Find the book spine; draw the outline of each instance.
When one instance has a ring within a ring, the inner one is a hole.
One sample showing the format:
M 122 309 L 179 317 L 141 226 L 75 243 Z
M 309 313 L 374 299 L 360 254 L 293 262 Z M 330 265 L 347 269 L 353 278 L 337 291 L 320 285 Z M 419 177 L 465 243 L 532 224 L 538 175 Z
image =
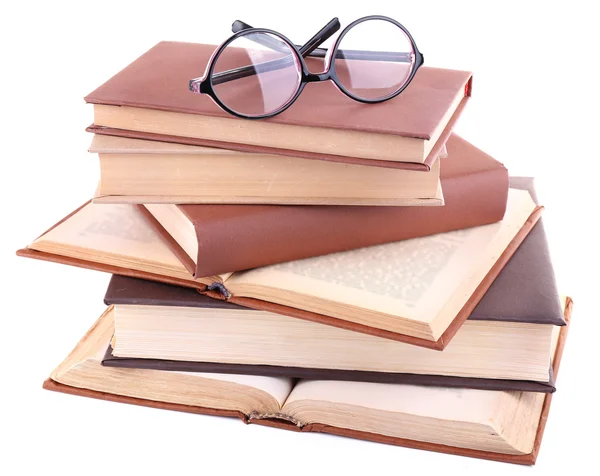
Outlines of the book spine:
M 230 298 L 231 294 L 227 289 L 224 284 L 217 282 L 215 282 L 207 286 L 206 290 L 218 293 L 221 296 L 226 300 Z

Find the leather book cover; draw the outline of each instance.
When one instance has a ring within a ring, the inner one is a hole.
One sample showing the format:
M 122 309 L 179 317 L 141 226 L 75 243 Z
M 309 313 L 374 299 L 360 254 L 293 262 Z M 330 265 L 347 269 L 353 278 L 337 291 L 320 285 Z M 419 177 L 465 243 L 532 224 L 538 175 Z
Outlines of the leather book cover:
M 529 454 L 523 455 L 511 455 L 486 451 L 468 449 L 394 437 L 320 424 L 310 424 L 300 428 L 289 422 L 275 419 L 269 420 L 252 419 L 240 412 L 162 402 L 123 396 L 73 387 L 61 384 L 51 379 L 47 379 L 43 385 L 44 389 L 65 393 L 110 401 L 199 414 L 226 416 L 239 418 L 244 422 L 301 432 L 319 432 L 393 445 L 457 455 L 517 464 L 534 465 L 538 455 L 550 409 L 553 393 L 547 393 L 545 397 L 539 424 L 537 429 L 533 451 Z M 561 329 L 552 369 L 555 376 L 558 374 L 569 327 L 568 325 Z M 570 322 L 573 304 L 571 299 L 567 298 L 564 316 L 566 323 Z
M 376 133 L 430 140 L 459 91 L 466 97 L 471 96 L 471 72 L 425 67 L 420 68 L 408 88 L 394 100 L 368 106 L 348 98 L 339 91 L 331 81 L 309 84 L 293 105 L 286 111 L 272 118 L 260 120 L 266 123 Z M 192 94 L 188 89 L 188 80 L 203 75 L 206 64 L 217 46 L 201 44 L 177 42 L 160 42 L 84 98 L 86 102 L 101 105 L 123 106 L 216 117 L 239 121 L 221 109 L 206 95 Z M 358 162 L 347 157 L 309 153 L 303 157 L 366 164 L 427 170 L 429 165 L 412 163 L 408 165 L 386 161 L 382 164 L 373 164 L 371 160 L 354 157 Z M 260 145 L 250 146 L 200 139 L 196 139 L 194 144 L 228 148 L 250 152 L 264 149 Z M 286 149 L 268 148 L 269 153 L 300 156 L 301 152 Z M 322 59 L 308 58 L 307 63 L 314 69 L 322 68 Z M 438 154 L 430 155 L 432 161 L 440 154 L 438 149 Z M 317 104 L 320 114 L 313 113 Z M 102 133 L 101 126 L 93 132 Z
M 195 226 L 198 243 L 197 265 L 149 213 L 145 213 L 151 225 L 162 234 L 170 248 L 194 277 L 203 277 L 386 243 L 497 222 L 503 218 L 506 208 L 509 180 L 506 168 L 487 154 L 453 133 L 446 144 L 448 156 L 442 162 L 440 178 L 446 204 L 442 207 L 305 206 L 249 205 L 180 205 L 180 209 Z
M 554 269 L 542 218 L 540 218 L 503 269 L 498 275 L 480 302 L 474 309 L 469 318 L 476 320 L 526 322 L 543 324 L 564 325 Z M 530 193 L 535 203 L 539 204 L 534 184 L 534 179 L 530 177 L 510 177 L 510 188 L 526 190 Z M 512 296 L 508 301 L 505 296 Z

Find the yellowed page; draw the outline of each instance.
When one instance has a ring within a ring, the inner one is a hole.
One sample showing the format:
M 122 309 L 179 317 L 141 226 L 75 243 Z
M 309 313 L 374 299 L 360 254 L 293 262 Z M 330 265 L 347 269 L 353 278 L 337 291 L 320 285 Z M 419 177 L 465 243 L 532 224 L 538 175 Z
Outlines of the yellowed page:
M 137 139 L 99 134 L 94 134 L 88 151 L 92 153 L 119 154 L 128 153 L 151 154 L 160 153 L 181 154 L 229 155 L 248 156 L 253 154 L 248 153 L 208 147 Z M 447 150 L 445 144 L 440 151 L 439 158 L 443 158 L 447 157 Z M 277 157 L 283 158 L 286 156 L 278 156 Z
M 532 451 L 545 397 L 544 393 L 506 391 L 496 391 L 357 382 L 300 381 L 295 387 L 282 410 L 305 424 L 313 422 L 398 437 L 468 448 L 512 454 L 526 454 Z
M 236 295 L 258 297 L 256 291 L 260 286 L 268 296 L 267 300 L 329 315 L 351 319 L 356 322 L 392 329 L 395 324 L 377 323 L 372 313 L 378 313 L 391 318 L 396 317 L 432 325 L 436 320 L 439 328 L 433 332 L 435 341 L 452 320 L 529 217 L 535 205 L 527 191 L 511 189 L 505 219 L 499 223 L 425 237 L 259 268 L 234 274 L 227 282 L 228 289 Z M 332 310 L 326 303 L 344 304 Z M 370 312 L 368 318 L 359 314 L 361 309 Z M 345 308 L 352 316 L 340 315 Z
M 244 153 L 222 149 L 174 143 L 145 140 L 98 134 L 94 134 L 93 138 L 88 151 L 92 153 L 117 154 L 176 154 L 209 155 L 213 156 L 218 155 L 244 155 Z
M 424 162 L 428 154 L 424 148 L 431 149 L 438 137 L 432 137 L 431 141 L 395 135 L 366 132 L 348 131 L 337 129 L 281 124 L 265 121 L 240 121 L 235 118 L 225 118 L 156 110 L 135 107 L 94 104 L 94 125 L 128 130 L 229 142 L 235 130 L 236 142 L 268 147 L 371 159 L 377 149 L 377 159 L 403 162 Z
M 154 358 L 171 360 L 288 366 L 317 368 L 446 375 L 465 377 L 529 380 L 547 382 L 551 337 L 554 326 L 525 323 L 496 322 L 467 320 L 443 352 L 269 312 L 246 309 L 212 309 L 158 306 L 118 305 L 115 310 L 118 338 L 113 346 L 115 357 Z M 507 354 L 509 358 L 498 358 Z
M 88 204 L 61 224 L 35 240 L 29 247 L 35 250 L 48 252 L 85 260 L 150 272 L 192 281 L 192 276 L 171 251 L 156 232 L 146 223 L 144 218 L 134 205 L 100 205 Z
M 389 384 L 364 382 L 300 380 L 286 401 L 286 406 L 295 401 L 306 400 L 324 401 L 359 406 L 371 409 L 425 416 L 436 418 L 459 421 L 483 422 L 493 414 L 503 392 L 468 389 L 420 386 L 401 384 Z
M 148 197 L 148 203 L 173 203 L 167 197 L 183 198 L 189 197 L 194 201 L 177 203 L 201 203 L 201 200 L 217 203 L 261 203 L 261 197 L 270 203 L 302 200 L 301 203 L 317 203 L 326 199 L 374 203 L 395 203 L 402 200 L 405 204 L 438 205 L 444 203 L 435 200 L 438 190 L 440 160 L 436 161 L 429 172 L 345 164 L 328 161 L 260 154 L 244 154 L 234 153 L 226 155 L 171 153 L 156 153 L 100 153 L 100 159 L 102 180 L 98 192 L 99 196 L 137 196 Z
M 231 391 L 229 395 L 224 395 L 223 400 L 229 399 L 237 393 L 243 392 L 246 386 L 266 393 L 273 397 L 281 408 L 293 387 L 293 380 L 288 378 L 230 374 L 179 372 L 167 372 L 143 369 L 122 369 L 102 366 L 101 363 L 112 336 L 114 317 L 113 307 L 109 307 L 60 366 L 51 374 L 54 380 L 68 385 L 81 386 L 86 382 L 85 388 L 100 391 L 122 390 L 121 394 L 142 398 L 149 398 L 144 392 L 152 388 L 160 392 L 161 382 L 178 385 L 177 375 L 181 375 L 185 385 L 182 389 L 182 399 L 185 392 L 190 399 L 197 395 L 201 395 L 208 392 L 202 388 L 207 385 L 206 381 L 218 381 L 243 387 Z M 214 403 L 217 408 L 225 403 L 217 399 Z M 175 397 L 174 402 L 181 403 Z M 193 404 L 192 400 L 185 403 Z

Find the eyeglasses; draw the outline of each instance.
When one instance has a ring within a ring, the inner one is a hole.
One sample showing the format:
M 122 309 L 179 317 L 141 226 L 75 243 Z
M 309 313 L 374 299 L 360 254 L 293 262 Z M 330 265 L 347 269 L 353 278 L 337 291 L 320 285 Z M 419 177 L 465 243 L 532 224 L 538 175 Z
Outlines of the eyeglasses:
M 340 29 L 339 19 L 334 18 L 303 46 L 294 45 L 289 39 L 275 31 L 251 26 L 238 20 L 231 26 L 235 34 L 217 48 L 209 60 L 205 74 L 201 77 L 190 80 L 188 88 L 195 93 L 207 94 L 223 109 L 233 115 L 244 118 L 258 119 L 275 116 L 289 108 L 300 95 L 307 83 L 332 80 L 339 90 L 351 99 L 365 103 L 379 103 L 396 97 L 409 85 L 424 60 L 409 32 L 398 21 L 382 16 L 369 16 L 358 19 L 346 27 L 328 50 L 318 47 Z M 324 66 L 323 73 L 310 73 L 305 58 Z

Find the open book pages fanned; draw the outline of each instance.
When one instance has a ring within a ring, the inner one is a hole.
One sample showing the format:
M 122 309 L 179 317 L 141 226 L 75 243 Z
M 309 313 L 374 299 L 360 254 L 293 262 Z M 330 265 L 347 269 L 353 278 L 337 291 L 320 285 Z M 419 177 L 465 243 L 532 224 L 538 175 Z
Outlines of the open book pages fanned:
M 112 308 L 109 308 L 52 374 L 45 387 L 54 390 L 105 399 L 192 412 L 237 416 L 248 422 L 304 431 L 318 431 L 400 445 L 519 463 L 534 464 L 549 409 L 551 394 L 526 392 L 477 390 L 395 384 L 318 380 L 295 380 L 288 378 L 208 373 L 171 372 L 143 369 L 121 369 L 101 366 L 102 355 L 114 332 Z M 558 370 L 567 328 L 563 326 L 553 359 L 554 372 Z M 571 310 L 571 302 L 567 298 L 565 305 L 567 321 Z
M 172 144 L 102 135 L 95 135 L 89 152 L 98 152 L 101 176 L 93 203 L 236 204 L 321 205 L 440 206 L 444 204 L 442 189 L 440 183 L 440 159 L 433 163 L 429 172 L 374 167 L 292 157 L 253 153 L 244 153 L 222 149 Z

